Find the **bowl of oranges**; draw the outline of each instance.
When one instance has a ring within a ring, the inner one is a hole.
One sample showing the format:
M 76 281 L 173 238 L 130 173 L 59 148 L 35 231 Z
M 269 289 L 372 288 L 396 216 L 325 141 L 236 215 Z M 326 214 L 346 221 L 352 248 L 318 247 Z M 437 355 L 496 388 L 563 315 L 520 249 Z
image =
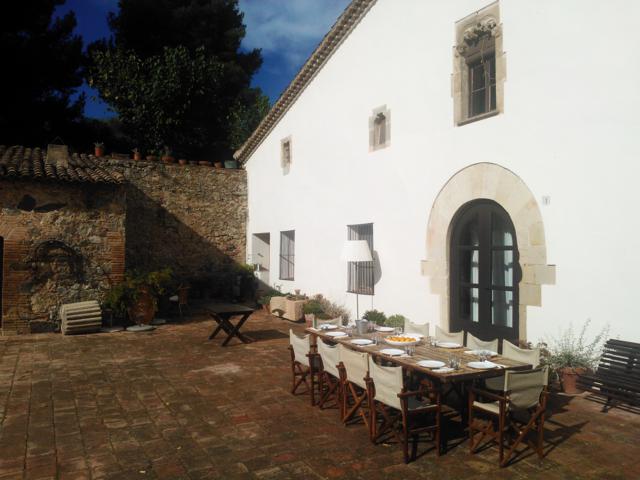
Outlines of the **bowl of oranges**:
M 389 336 L 384 339 L 386 343 L 395 346 L 409 346 L 418 344 L 420 341 L 420 339 L 409 335 L 396 335 L 392 336 Z

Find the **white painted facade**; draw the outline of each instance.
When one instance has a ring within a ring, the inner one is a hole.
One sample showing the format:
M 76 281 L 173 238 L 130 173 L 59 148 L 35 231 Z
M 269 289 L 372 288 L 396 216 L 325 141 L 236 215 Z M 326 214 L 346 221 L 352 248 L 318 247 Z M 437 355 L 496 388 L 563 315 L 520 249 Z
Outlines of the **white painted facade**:
M 247 251 L 252 252 L 253 234 L 270 233 L 270 283 L 290 292 L 297 288 L 308 294 L 321 293 L 355 311 L 355 295 L 347 292 L 347 266 L 339 257 L 350 224 L 373 223 L 375 252 L 382 272 L 373 296 L 360 296 L 360 311 L 373 307 L 390 314 L 398 312 L 419 323 L 441 324 L 446 303 L 433 290 L 430 277 L 423 274 L 423 260 L 428 259 L 427 228 L 437 195 L 456 173 L 474 164 L 488 162 L 513 172 L 529 189 L 543 220 L 547 265 L 555 265 L 555 284 L 542 286 L 540 306 L 526 306 L 526 338 L 534 342 L 572 321 L 577 328 L 591 318 L 593 333 L 608 322 L 613 336 L 640 342 L 640 304 L 634 283 L 640 271 L 640 216 L 637 212 L 640 171 L 640 59 L 633 51 L 640 2 L 629 0 L 602 2 L 578 0 L 500 0 L 500 18 L 506 62 L 503 114 L 461 126 L 454 126 L 451 76 L 453 69 L 454 22 L 487 5 L 484 0 L 378 0 L 247 161 L 249 201 Z M 369 152 L 369 116 L 384 104 L 392 114 L 390 146 Z M 295 281 L 283 281 L 278 278 L 280 231 L 295 230 Z M 291 136 L 292 161 L 287 175 L 281 167 L 281 139 Z M 468 201 L 473 199 L 473 192 L 462 192 Z

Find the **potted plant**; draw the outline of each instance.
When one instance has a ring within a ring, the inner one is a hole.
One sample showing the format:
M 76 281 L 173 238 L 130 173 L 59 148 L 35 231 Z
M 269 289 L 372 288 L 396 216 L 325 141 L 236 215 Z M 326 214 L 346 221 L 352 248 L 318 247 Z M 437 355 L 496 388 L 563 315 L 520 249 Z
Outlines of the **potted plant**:
M 204 160 L 202 160 L 197 163 L 201 166 L 211 166 L 211 162 Z
M 592 341 L 587 341 L 586 332 L 591 320 L 587 320 L 578 335 L 575 334 L 571 323 L 566 330 L 561 331 L 559 337 L 552 337 L 547 341 L 541 344 L 544 353 L 543 358 L 544 363 L 549 365 L 551 372 L 556 375 L 561 384 L 563 392 L 567 394 L 577 394 L 583 391 L 577 387 L 578 376 L 586 373 L 596 367 L 609 331 L 608 325 L 604 327 Z
M 223 167 L 223 163 L 219 161 L 215 162 L 214 163 L 214 167 L 217 169 L 222 169 Z
M 181 158 L 178 161 L 179 165 L 184 166 L 188 164 L 188 163 L 187 159 Z
M 379 326 L 383 326 L 387 320 L 386 315 L 382 312 L 372 309 L 374 310 L 369 310 L 364 313 L 363 317 L 366 321 L 372 322 Z
M 147 156 L 146 155 L 146 160 L 151 162 L 155 162 L 159 159 L 158 158 L 155 151 L 153 150 L 149 150 Z
M 188 161 L 189 165 L 193 165 L 194 166 L 198 165 L 198 161 L 196 160 L 190 160 Z
M 164 149 L 161 159 L 163 163 L 168 164 L 174 163 L 175 162 L 175 158 L 171 149 L 167 146 L 165 146 Z
M 95 142 L 94 145 L 94 153 L 95 157 L 100 158 L 104 156 L 104 143 L 100 142 Z
M 394 328 L 402 328 L 404 332 L 404 329 L 405 323 L 407 319 L 402 315 L 396 314 L 388 317 L 385 322 L 385 325 Z
M 311 299 L 303 305 L 303 310 L 305 321 L 307 327 L 312 327 L 313 323 L 316 316 L 320 318 L 324 313 L 323 307 L 321 303 L 317 300 Z
M 112 287 L 107 294 L 104 304 L 105 307 L 110 309 L 120 318 L 127 316 L 133 323 L 146 325 L 150 324 L 154 317 L 157 310 L 159 296 L 164 293 L 166 286 L 171 282 L 171 268 L 146 273 L 134 272 L 127 273 L 123 282 Z
M 140 161 L 142 158 L 141 152 L 140 152 L 139 148 L 135 148 L 132 150 L 133 154 L 133 160 L 136 161 Z
M 235 160 L 226 160 L 224 163 L 224 168 L 229 169 L 237 169 L 238 167 L 238 162 Z

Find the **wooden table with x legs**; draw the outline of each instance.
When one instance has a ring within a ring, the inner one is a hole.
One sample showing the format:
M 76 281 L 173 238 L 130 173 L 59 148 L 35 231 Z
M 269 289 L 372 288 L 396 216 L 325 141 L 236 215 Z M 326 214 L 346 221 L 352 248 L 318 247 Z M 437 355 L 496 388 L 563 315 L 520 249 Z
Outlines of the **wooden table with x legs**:
M 223 341 L 222 346 L 227 346 L 230 340 L 235 336 L 244 343 L 249 343 L 253 341 L 251 338 L 240 332 L 241 328 L 255 310 L 244 305 L 225 303 L 213 303 L 203 307 L 216 323 L 216 327 L 209 337 L 209 340 L 213 339 L 222 330 L 227 334 L 227 338 Z M 231 320 L 234 317 L 241 317 L 234 326 Z

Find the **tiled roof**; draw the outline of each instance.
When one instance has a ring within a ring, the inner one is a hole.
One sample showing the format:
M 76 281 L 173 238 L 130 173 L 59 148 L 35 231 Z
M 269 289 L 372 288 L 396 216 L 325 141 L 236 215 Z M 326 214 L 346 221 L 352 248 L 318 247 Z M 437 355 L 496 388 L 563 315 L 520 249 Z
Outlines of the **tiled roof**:
M 71 155 L 67 162 L 63 163 L 57 162 L 48 162 L 46 152 L 39 148 L 31 148 L 20 146 L 7 147 L 0 144 L 0 179 L 20 178 L 25 179 L 37 179 L 64 182 L 121 184 L 125 182 L 124 176 L 119 172 L 104 168 L 100 165 L 101 161 L 92 155 L 76 154 Z
M 348 6 L 314 51 L 295 77 L 276 102 L 268 113 L 248 139 L 234 154 L 234 158 L 241 163 L 245 162 L 271 131 L 335 51 L 376 2 L 376 0 L 352 0 Z

